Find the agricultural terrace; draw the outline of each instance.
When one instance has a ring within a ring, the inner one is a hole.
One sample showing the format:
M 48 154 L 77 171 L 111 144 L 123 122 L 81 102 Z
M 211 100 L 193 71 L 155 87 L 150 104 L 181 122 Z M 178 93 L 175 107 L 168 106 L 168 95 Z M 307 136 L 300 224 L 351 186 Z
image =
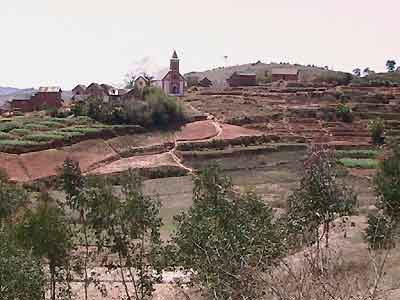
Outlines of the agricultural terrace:
M 38 114 L 8 118 L 0 118 L 0 152 L 13 153 L 23 153 L 53 148 L 72 144 L 81 141 L 93 138 L 104 137 L 111 137 L 129 133 L 139 132 L 143 131 L 141 127 L 133 125 L 106 125 L 95 121 L 88 117 L 79 117 L 57 118 L 50 117 Z

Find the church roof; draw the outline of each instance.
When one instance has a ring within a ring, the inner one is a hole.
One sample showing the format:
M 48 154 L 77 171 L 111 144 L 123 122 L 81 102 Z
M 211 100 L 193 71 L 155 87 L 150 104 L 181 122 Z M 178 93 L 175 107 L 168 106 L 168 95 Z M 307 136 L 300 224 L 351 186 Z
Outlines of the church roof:
M 174 50 L 172 57 L 174 59 L 178 59 L 178 56 L 176 50 Z

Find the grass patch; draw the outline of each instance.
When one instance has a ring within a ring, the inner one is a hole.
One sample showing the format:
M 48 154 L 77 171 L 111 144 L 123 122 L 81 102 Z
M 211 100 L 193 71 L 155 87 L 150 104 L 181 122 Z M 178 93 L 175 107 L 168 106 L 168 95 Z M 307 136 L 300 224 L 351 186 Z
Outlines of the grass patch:
M 39 145 L 40 143 L 34 141 L 24 140 L 17 140 L 13 139 L 15 140 L 0 140 L 0 146 L 26 146 Z
M 17 136 L 22 136 L 29 135 L 33 133 L 32 130 L 23 128 L 17 128 L 12 130 L 11 129 L 10 133 Z
M 27 123 L 29 124 L 25 124 L 24 123 L 23 128 L 37 131 L 46 131 L 50 129 L 48 126 L 37 123 L 36 124 L 32 123 Z
M 375 159 L 367 159 L 369 158 L 363 159 L 343 158 L 341 159 L 339 159 L 339 163 L 346 167 L 351 168 L 370 169 L 374 169 L 378 167 L 379 161 Z
M 77 126 L 73 127 L 69 127 L 61 129 L 61 131 L 72 132 L 77 132 L 85 134 L 92 133 L 96 133 L 100 132 L 104 130 L 104 128 L 85 127 L 80 127 Z
M 9 140 L 13 138 L 14 137 L 10 134 L 5 132 L 1 132 L 0 130 L 0 140 Z
M 367 158 L 372 159 L 376 158 L 379 154 L 379 151 L 375 150 L 338 150 L 337 149 L 336 154 L 338 158 L 342 158 L 369 159 Z
M 61 128 L 65 126 L 65 125 L 59 122 L 53 121 L 42 121 L 37 124 L 42 125 L 47 127 L 50 128 Z
M 60 135 L 57 134 L 53 132 L 54 133 L 42 133 L 29 135 L 24 137 L 26 140 L 38 142 L 47 142 L 60 140 L 64 140 L 64 136 Z

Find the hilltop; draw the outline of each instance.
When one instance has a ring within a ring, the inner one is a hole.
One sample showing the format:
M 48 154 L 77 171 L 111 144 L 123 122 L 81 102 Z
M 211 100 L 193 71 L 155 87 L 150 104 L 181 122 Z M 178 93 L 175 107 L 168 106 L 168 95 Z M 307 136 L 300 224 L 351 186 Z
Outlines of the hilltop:
M 266 71 L 269 72 L 276 68 L 297 68 L 300 72 L 300 81 L 311 81 L 319 77 L 334 77 L 345 73 L 343 72 L 328 70 L 327 68 L 311 65 L 304 66 L 306 65 L 283 63 L 265 63 L 258 61 L 259 62 L 232 66 L 226 67 L 220 67 L 209 70 L 198 72 L 190 72 L 184 75 L 185 79 L 192 78 L 196 78 L 201 79 L 205 77 L 209 78 L 214 84 L 214 86 L 225 86 L 226 79 L 230 77 L 232 73 L 237 72 L 250 72 L 255 73 L 259 75 L 264 75 Z

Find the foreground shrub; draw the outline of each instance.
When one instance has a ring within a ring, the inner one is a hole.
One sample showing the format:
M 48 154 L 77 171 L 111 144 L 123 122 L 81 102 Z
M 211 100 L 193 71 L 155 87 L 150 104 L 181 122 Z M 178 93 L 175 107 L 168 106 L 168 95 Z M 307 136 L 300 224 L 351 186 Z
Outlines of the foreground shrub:
M 381 211 L 381 215 L 377 216 L 370 216 L 368 223 L 368 227 L 366 231 L 366 238 L 369 243 L 371 248 L 376 248 L 387 247 L 395 244 L 391 242 L 398 236 L 398 229 L 400 222 L 400 148 L 397 146 L 390 155 L 380 163 L 378 172 L 375 179 L 376 191 L 378 197 L 376 205 Z
M 329 244 L 330 224 L 337 218 L 343 216 L 347 216 L 352 214 L 357 203 L 357 198 L 352 189 L 337 181 L 337 171 L 336 158 L 333 152 L 327 149 L 314 149 L 306 165 L 305 174 L 301 180 L 300 187 L 291 194 L 288 199 L 288 204 L 287 219 L 289 232 L 293 237 L 292 241 L 297 241 L 300 233 L 305 243 L 316 242 L 319 249 L 321 239 L 325 238 L 325 246 L 327 249 Z M 319 229 L 322 224 L 324 231 L 320 234 Z
M 12 237 L 0 229 L 0 284 L 1 300 L 41 300 L 45 289 L 45 276 L 37 259 L 31 255 L 29 251 L 25 251 L 17 246 L 12 239 Z
M 188 211 L 175 217 L 177 228 L 173 240 L 176 244 L 177 264 L 192 274 L 192 283 L 198 283 L 205 289 L 210 299 L 259 299 L 259 294 L 252 276 L 267 269 L 273 264 L 275 259 L 285 253 L 283 239 L 278 226 L 274 221 L 272 210 L 254 193 L 235 195 L 232 188 L 232 184 L 230 179 L 222 175 L 218 166 L 212 165 L 200 172 L 199 176 L 194 179 L 194 192 L 193 205 Z
M 393 232 L 392 224 L 388 218 L 383 215 L 379 214 L 380 215 L 373 215 L 369 216 L 368 221 L 368 226 L 366 230 L 366 239 L 371 249 L 377 250 L 378 249 L 388 249 L 394 247 Z

